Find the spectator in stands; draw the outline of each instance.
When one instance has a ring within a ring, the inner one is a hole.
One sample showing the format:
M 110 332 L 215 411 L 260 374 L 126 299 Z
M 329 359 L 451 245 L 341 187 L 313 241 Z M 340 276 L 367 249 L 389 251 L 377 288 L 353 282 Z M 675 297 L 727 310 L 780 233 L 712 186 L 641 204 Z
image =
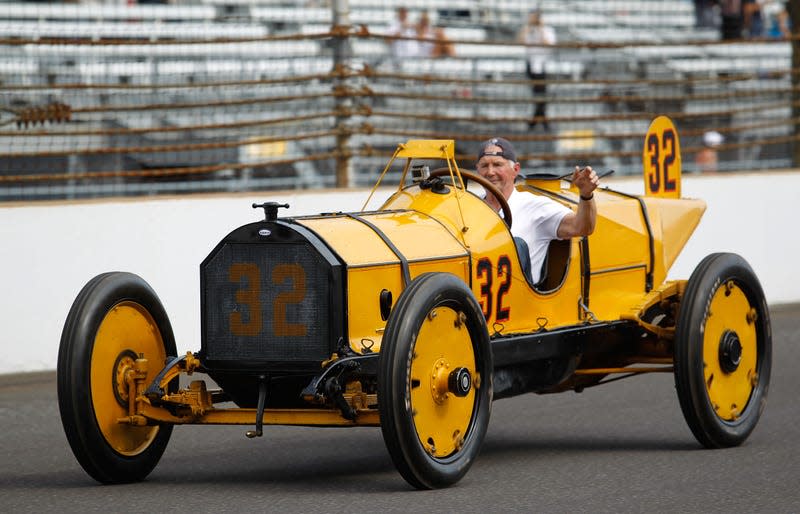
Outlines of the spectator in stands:
M 431 56 L 436 58 L 441 57 L 455 57 L 455 47 L 446 35 L 444 28 L 440 27 L 436 27 L 434 30 L 435 42 Z
M 724 141 L 724 136 L 716 131 L 707 131 L 703 137 L 703 149 L 696 154 L 695 163 L 697 167 L 697 171 L 704 173 L 712 173 L 718 171 L 718 148 Z
M 415 36 L 421 39 L 427 39 L 430 41 L 417 41 L 417 55 L 420 57 L 431 57 L 434 51 L 435 45 L 434 41 L 435 35 L 430 23 L 430 19 L 427 13 L 423 11 L 418 20 L 415 29 Z
M 590 235 L 594 230 L 596 219 L 596 207 L 592 194 L 599 184 L 599 179 L 591 167 L 576 168 L 572 176 L 572 184 L 579 189 L 580 199 L 576 212 L 548 198 L 516 190 L 514 183 L 520 171 L 520 165 L 517 159 L 515 150 L 509 141 L 500 137 L 495 137 L 482 143 L 477 156 L 477 171 L 497 187 L 508 203 L 512 216 L 512 235 L 523 240 L 527 243 L 530 260 L 531 282 L 535 284 L 541 279 L 540 274 L 550 240 Z M 501 205 L 493 195 L 487 194 L 485 200 L 493 208 L 499 211 Z
M 534 9 L 529 14 L 527 23 L 523 26 L 518 35 L 518 41 L 527 45 L 527 75 L 533 82 L 532 90 L 535 101 L 535 108 L 533 117 L 529 123 L 529 128 L 534 129 L 538 121 L 542 121 L 545 131 L 549 131 L 549 124 L 546 117 L 546 101 L 540 97 L 546 95 L 546 65 L 551 56 L 551 50 L 549 46 L 556 44 L 556 35 L 554 29 L 544 24 L 539 9 Z
M 698 28 L 712 28 L 716 26 L 715 20 L 716 14 L 715 12 L 716 0 L 694 0 L 695 12 L 695 26 Z
M 742 0 L 720 0 L 721 14 L 721 39 L 728 40 L 740 39 L 742 35 L 743 17 L 742 4 Z
M 454 47 L 447 37 L 443 28 L 439 27 L 434 28 L 431 26 L 430 19 L 427 13 L 423 12 L 420 16 L 416 26 L 416 36 L 419 38 L 429 39 L 431 41 L 418 41 L 417 54 L 420 57 L 451 57 L 455 55 Z
M 405 8 L 399 8 L 397 12 L 397 22 L 389 29 L 389 35 L 419 38 L 415 40 L 398 40 L 392 41 L 392 55 L 395 59 L 415 57 L 427 58 L 432 57 L 451 57 L 455 55 L 454 47 L 445 34 L 444 29 L 440 27 L 432 27 L 429 16 L 426 12 L 422 12 L 416 24 L 408 23 L 408 15 Z
M 403 7 L 399 7 L 396 12 L 396 19 L 389 28 L 387 34 L 394 37 L 416 37 L 417 31 L 414 25 L 409 21 L 407 9 Z M 418 55 L 418 42 L 414 40 L 400 39 L 390 40 L 390 46 L 392 57 L 396 59 L 401 59 Z
M 743 29 L 745 34 L 749 37 L 753 38 L 762 37 L 764 34 L 764 25 L 763 0 L 743 0 Z
M 789 2 L 775 1 L 766 5 L 764 9 L 765 15 L 767 22 L 767 36 L 774 38 L 784 38 L 791 37 L 791 32 L 788 11 L 788 6 Z

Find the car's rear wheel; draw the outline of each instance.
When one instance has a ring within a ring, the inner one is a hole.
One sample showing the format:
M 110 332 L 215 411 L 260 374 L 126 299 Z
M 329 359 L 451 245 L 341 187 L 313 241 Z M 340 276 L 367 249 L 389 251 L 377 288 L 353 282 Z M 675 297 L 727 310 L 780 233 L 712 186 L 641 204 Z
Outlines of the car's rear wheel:
M 395 465 L 407 482 L 420 490 L 450 486 L 464 476 L 479 452 L 489 423 L 492 394 L 492 362 L 488 333 L 479 304 L 463 281 L 453 275 L 444 273 L 431 273 L 418 276 L 400 297 L 388 320 L 380 351 L 378 400 L 384 440 Z
M 172 426 L 135 426 L 117 421 L 128 416 L 129 391 L 125 375 L 132 369 L 137 358 L 143 357 L 148 360 L 147 382 L 151 381 L 162 368 L 167 358 L 176 354 L 173 332 L 161 302 L 147 283 L 139 277 L 130 273 L 114 272 L 100 275 L 91 280 L 78 295 L 69 313 L 62 333 L 57 368 L 59 407 L 63 426 L 72 451 L 86 472 L 101 483 L 124 483 L 143 480 L 157 464 L 170 438 Z
M 735 254 L 720 253 L 709 255 L 699 264 L 689 279 L 681 305 L 676 328 L 674 363 L 675 367 L 675 382 L 681 408 L 688 425 L 699 442 L 709 448 L 736 446 L 745 441 L 757 424 L 766 400 L 770 378 L 771 362 L 771 332 L 768 307 L 761 287 L 753 271 L 744 259 Z

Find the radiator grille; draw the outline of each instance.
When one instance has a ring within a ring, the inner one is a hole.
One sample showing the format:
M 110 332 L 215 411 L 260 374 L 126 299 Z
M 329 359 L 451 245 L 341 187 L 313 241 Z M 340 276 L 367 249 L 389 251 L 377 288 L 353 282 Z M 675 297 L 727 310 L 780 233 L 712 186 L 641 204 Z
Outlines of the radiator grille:
M 330 356 L 330 267 L 309 243 L 261 244 L 228 242 L 219 247 L 217 253 L 206 261 L 202 271 L 204 302 L 204 314 L 203 318 L 206 358 L 211 360 L 230 361 L 284 362 L 322 360 Z

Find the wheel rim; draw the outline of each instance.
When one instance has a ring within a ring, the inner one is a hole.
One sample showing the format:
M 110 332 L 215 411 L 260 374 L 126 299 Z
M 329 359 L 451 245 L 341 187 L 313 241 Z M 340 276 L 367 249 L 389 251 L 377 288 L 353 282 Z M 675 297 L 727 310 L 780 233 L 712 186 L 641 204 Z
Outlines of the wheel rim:
M 123 455 L 132 456 L 140 453 L 146 449 L 158 433 L 159 427 L 155 426 L 139 427 L 118 423 L 118 419 L 129 415 L 127 405 L 122 405 L 127 398 L 127 389 L 124 383 L 126 371 L 132 366 L 132 357 L 141 354 L 149 361 L 148 382 L 158 370 L 153 371 L 153 366 L 158 366 L 167 360 L 162 338 L 157 325 L 148 311 L 138 303 L 126 301 L 117 304 L 106 313 L 96 333 L 91 360 L 91 387 L 92 403 L 96 421 L 107 443 L 117 452 Z
M 720 419 L 731 422 L 737 420 L 746 408 L 758 380 L 757 370 L 758 346 L 756 323 L 756 310 L 750 303 L 746 295 L 732 280 L 720 286 L 715 293 L 709 306 L 704 331 L 703 349 L 704 381 L 709 400 L 716 414 Z
M 422 446 L 429 455 L 438 458 L 445 458 L 460 450 L 467 435 L 473 415 L 476 398 L 475 390 L 480 384 L 480 377 L 476 370 L 474 352 L 471 338 L 465 322 L 464 314 L 447 307 L 438 307 L 431 310 L 420 328 L 413 349 L 410 370 L 410 405 L 416 433 Z

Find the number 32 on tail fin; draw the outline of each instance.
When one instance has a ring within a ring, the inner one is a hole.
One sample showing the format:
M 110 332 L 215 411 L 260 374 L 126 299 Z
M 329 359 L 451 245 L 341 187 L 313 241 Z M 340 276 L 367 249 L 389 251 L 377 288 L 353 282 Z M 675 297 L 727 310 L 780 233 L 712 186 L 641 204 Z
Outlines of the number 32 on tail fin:
M 643 160 L 644 183 L 646 196 L 653 196 L 675 198 L 681 198 L 681 157 L 679 140 L 677 131 L 671 120 L 665 116 L 659 116 L 652 121 L 644 141 Z

